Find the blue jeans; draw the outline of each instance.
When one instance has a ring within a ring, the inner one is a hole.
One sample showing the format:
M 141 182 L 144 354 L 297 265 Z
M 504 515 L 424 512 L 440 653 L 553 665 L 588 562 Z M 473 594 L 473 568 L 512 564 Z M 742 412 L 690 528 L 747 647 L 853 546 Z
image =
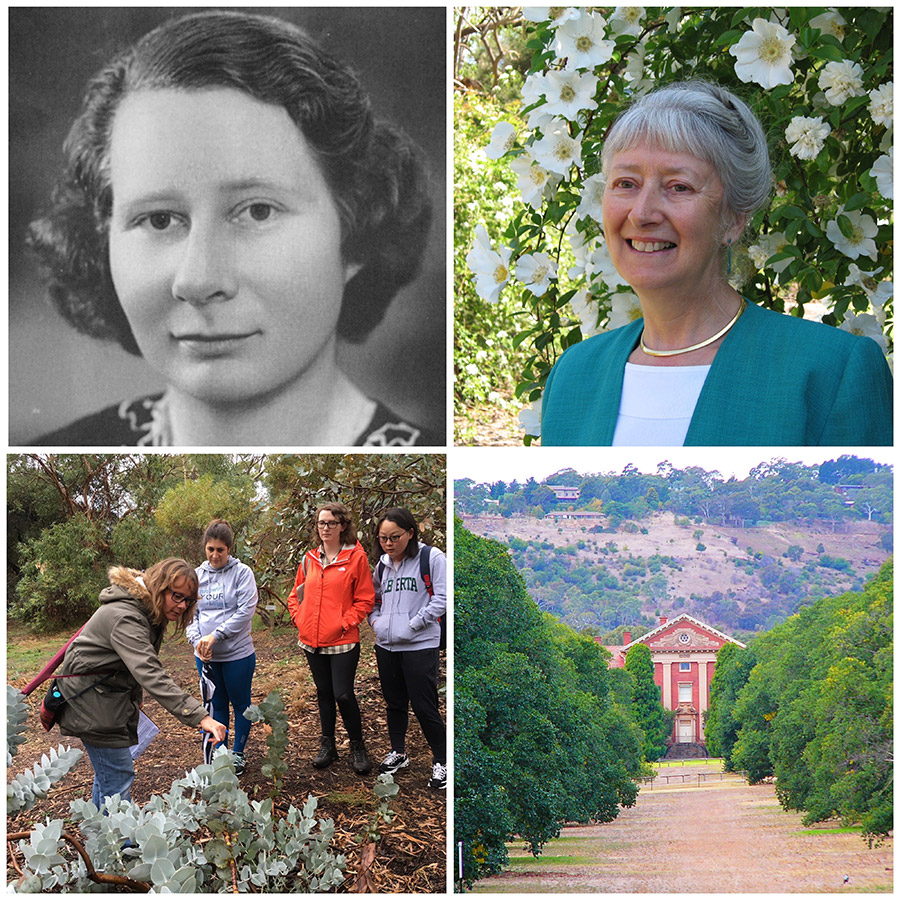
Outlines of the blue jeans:
M 134 765 L 129 747 L 119 748 L 99 747 L 83 742 L 94 770 L 94 779 L 92 791 L 92 801 L 99 809 L 105 798 L 118 794 L 123 800 L 131 801 L 130 789 L 135 777 Z
M 230 710 L 233 706 L 235 715 L 233 753 L 243 753 L 252 723 L 242 715 L 251 703 L 251 688 L 256 660 L 255 653 L 242 659 L 228 662 L 204 662 L 195 657 L 198 672 L 202 672 L 204 664 L 215 687 L 212 703 L 211 715 L 217 721 L 229 727 Z M 227 747 L 227 734 L 224 743 Z

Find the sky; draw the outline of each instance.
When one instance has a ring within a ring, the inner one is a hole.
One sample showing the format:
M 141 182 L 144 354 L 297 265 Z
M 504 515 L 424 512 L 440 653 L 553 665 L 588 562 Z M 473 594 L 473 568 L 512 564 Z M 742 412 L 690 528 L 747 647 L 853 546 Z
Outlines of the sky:
M 644 473 L 655 473 L 659 462 L 668 461 L 677 469 L 698 466 L 708 471 L 718 470 L 726 480 L 733 476 L 742 480 L 759 463 L 781 458 L 788 461 L 813 465 L 845 455 L 853 455 L 892 465 L 895 453 L 892 448 L 738 447 L 710 448 L 683 447 L 641 448 L 550 448 L 525 446 L 497 448 L 455 448 L 447 462 L 452 479 L 470 478 L 479 483 L 526 481 L 530 476 L 540 481 L 562 468 L 571 467 L 581 474 L 594 473 L 619 474 L 629 462 Z

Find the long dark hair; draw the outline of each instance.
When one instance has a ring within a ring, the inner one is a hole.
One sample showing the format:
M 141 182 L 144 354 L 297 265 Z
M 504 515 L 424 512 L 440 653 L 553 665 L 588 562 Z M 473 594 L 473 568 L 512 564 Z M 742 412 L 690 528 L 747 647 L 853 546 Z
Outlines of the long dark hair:
M 412 535 L 406 547 L 405 558 L 414 558 L 419 550 L 419 534 L 416 519 L 408 509 L 395 507 L 385 510 L 381 515 L 375 529 L 376 544 L 378 544 L 378 534 L 382 524 L 386 521 L 390 521 L 405 531 L 412 530 Z
M 217 540 L 222 542 L 230 551 L 233 546 L 234 538 L 232 528 L 226 520 L 216 518 L 211 521 L 207 527 L 204 534 L 203 541 L 204 550 L 207 543 L 211 540 Z

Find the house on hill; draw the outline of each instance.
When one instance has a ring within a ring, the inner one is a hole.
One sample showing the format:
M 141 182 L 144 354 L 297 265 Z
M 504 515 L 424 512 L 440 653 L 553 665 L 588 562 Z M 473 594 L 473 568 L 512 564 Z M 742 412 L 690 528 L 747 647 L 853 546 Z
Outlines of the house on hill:
M 580 496 L 580 491 L 578 488 L 560 485 L 547 485 L 548 488 L 554 492 L 557 501 L 577 501 Z
M 624 632 L 623 645 L 606 647 L 612 654 L 610 668 L 623 668 L 629 648 L 640 642 L 649 647 L 654 668 L 654 679 L 661 692 L 663 707 L 676 713 L 670 743 L 674 745 L 699 745 L 705 751 L 703 716 L 709 705 L 709 685 L 714 673 L 717 653 L 728 642 L 744 648 L 744 644 L 687 614 L 681 614 L 672 620 L 661 616 L 659 626 L 632 642 L 630 632 Z

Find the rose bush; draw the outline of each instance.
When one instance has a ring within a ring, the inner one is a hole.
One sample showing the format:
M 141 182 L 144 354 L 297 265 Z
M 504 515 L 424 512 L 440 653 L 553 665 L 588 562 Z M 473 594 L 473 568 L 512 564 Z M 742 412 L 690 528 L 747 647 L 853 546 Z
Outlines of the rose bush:
M 775 185 L 771 204 L 751 218 L 741 243 L 732 248 L 730 282 L 754 303 L 802 317 L 813 302 L 825 323 L 876 338 L 891 361 L 893 314 L 892 261 L 892 10 L 888 8 L 608 8 L 535 8 L 523 9 L 530 62 L 517 110 L 497 108 L 495 121 L 483 129 L 481 155 L 470 153 L 466 164 L 486 173 L 481 196 L 459 195 L 460 177 L 457 169 L 457 242 L 469 221 L 470 239 L 457 252 L 457 323 L 477 309 L 485 330 L 463 329 L 471 348 L 457 344 L 457 398 L 471 397 L 470 382 L 485 379 L 484 399 L 489 397 L 489 367 L 477 365 L 477 343 L 507 332 L 519 366 L 515 396 L 533 405 L 520 418 L 527 444 L 539 435 L 538 407 L 548 373 L 562 351 L 585 337 L 623 324 L 640 313 L 636 298 L 611 265 L 602 236 L 600 149 L 613 120 L 632 98 L 669 82 L 699 77 L 723 85 L 749 103 L 768 134 Z M 510 210 L 509 195 L 496 188 L 517 184 L 520 195 Z M 495 319 L 484 310 L 496 302 L 502 314 Z M 458 269 L 464 252 L 468 271 Z

